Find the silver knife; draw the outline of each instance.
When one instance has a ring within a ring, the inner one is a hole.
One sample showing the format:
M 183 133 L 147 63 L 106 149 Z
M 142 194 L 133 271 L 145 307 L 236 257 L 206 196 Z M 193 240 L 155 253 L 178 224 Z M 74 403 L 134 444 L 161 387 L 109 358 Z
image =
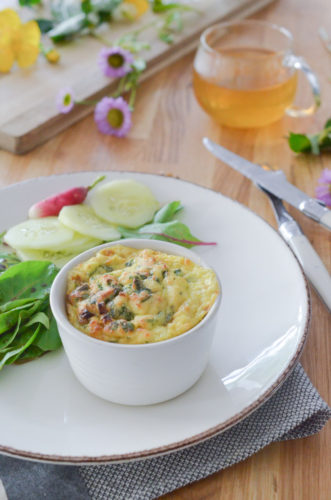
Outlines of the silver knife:
M 259 188 L 268 196 L 276 217 L 279 232 L 297 257 L 303 269 L 305 274 L 331 313 L 331 277 L 319 256 L 316 252 L 296 221 L 286 210 L 281 200 L 267 190 L 258 185 Z
M 287 181 L 285 174 L 280 170 L 275 171 L 265 170 L 259 166 L 241 157 L 217 144 L 205 137 L 202 142 L 208 150 L 215 156 L 250 179 L 255 183 L 264 188 L 276 196 L 286 201 L 290 204 L 297 208 L 306 215 L 319 223 L 327 229 L 331 230 L 331 211 L 322 202 L 310 197 L 305 193 L 297 188 Z

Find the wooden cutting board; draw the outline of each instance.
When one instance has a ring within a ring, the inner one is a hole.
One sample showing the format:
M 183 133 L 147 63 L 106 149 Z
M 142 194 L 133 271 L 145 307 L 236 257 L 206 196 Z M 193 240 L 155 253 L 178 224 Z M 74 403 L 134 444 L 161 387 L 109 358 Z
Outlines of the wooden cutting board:
M 55 98 L 60 88 L 69 86 L 73 88 L 77 100 L 97 99 L 110 93 L 116 85 L 116 81 L 111 81 L 102 75 L 97 64 L 97 57 L 102 45 L 99 41 L 90 37 L 83 37 L 61 48 L 61 62 L 53 66 L 40 56 L 35 66 L 23 71 L 15 67 L 10 74 L 0 75 L 0 148 L 19 154 L 27 152 L 55 135 L 91 112 L 92 107 L 76 106 L 71 113 L 64 115 L 58 112 L 55 105 Z M 141 38 L 149 42 L 152 48 L 143 55 L 147 62 L 147 69 L 143 74 L 141 80 L 145 79 L 187 53 L 196 49 L 201 32 L 211 24 L 224 20 L 240 19 L 248 16 L 275 0 L 215 0 L 207 4 L 203 14 L 186 14 L 184 32 L 177 36 L 174 44 L 168 45 L 158 40 L 153 29 L 146 30 Z M 119 26 L 112 23 L 111 28 L 103 27 L 102 35 L 110 42 L 129 30 L 133 30 L 132 25 Z M 150 13 L 139 22 L 134 24 L 135 28 L 147 24 L 154 15 Z

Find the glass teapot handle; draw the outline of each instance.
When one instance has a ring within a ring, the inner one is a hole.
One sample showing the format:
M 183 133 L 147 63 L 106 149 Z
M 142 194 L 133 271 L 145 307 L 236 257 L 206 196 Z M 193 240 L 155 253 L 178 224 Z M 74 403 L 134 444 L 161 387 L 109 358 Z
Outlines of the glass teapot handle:
M 320 88 L 319 83 L 317 77 L 308 64 L 302 57 L 297 56 L 293 54 L 290 54 L 285 57 L 283 61 L 283 65 L 287 67 L 302 71 L 306 77 L 310 85 L 313 94 L 314 102 L 310 107 L 306 108 L 298 108 L 297 106 L 293 105 L 287 108 L 286 111 L 287 114 L 293 117 L 299 117 L 308 116 L 314 113 L 319 106 L 321 102 L 320 93 Z

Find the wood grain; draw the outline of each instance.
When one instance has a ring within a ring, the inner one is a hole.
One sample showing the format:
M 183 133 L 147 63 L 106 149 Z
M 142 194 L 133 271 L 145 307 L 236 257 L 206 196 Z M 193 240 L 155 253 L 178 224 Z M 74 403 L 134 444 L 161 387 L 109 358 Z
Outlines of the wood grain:
M 92 112 L 94 108 L 86 106 L 76 106 L 70 114 L 62 114 L 56 109 L 55 99 L 59 89 L 69 86 L 73 89 L 77 100 L 95 100 L 114 91 L 117 85 L 116 80 L 111 80 L 103 75 L 97 65 L 97 58 L 103 43 L 93 37 L 82 37 L 60 48 L 61 59 L 58 65 L 50 65 L 40 56 L 35 66 L 25 70 L 13 69 L 9 75 L 0 76 L 0 94 L 1 98 L 0 117 L 0 148 L 20 154 L 32 149 Z M 212 23 L 222 20 L 241 19 L 260 9 L 274 0 L 213 0 L 202 14 L 190 13 L 185 14 L 185 30 L 176 36 L 176 43 L 168 45 L 160 41 L 157 37 L 155 29 L 150 29 L 144 32 L 143 39 L 151 45 L 151 49 L 142 54 L 147 63 L 147 69 L 143 74 L 141 80 L 145 80 L 184 55 L 194 50 L 197 45 L 201 32 Z M 110 26 L 103 25 L 100 29 L 100 35 L 109 42 L 117 39 L 129 30 L 133 29 L 132 25 L 118 23 Z M 157 20 L 158 16 L 150 12 L 134 25 L 134 29 L 138 29 Z
M 317 35 L 318 26 L 325 25 L 331 31 L 331 12 L 329 0 L 318 0 L 304 3 L 299 0 L 281 0 L 254 17 L 283 25 L 291 30 L 295 38 L 297 54 L 305 56 L 320 78 L 322 89 L 322 108 L 312 117 L 298 120 L 287 118 L 269 127 L 254 131 L 236 131 L 219 127 L 206 116 L 196 103 L 191 86 L 192 55 L 185 57 L 143 84 L 139 91 L 134 127 L 126 140 L 102 136 L 97 132 L 92 117 L 88 117 L 39 148 L 21 157 L 5 152 L 0 152 L 0 184 L 5 185 L 38 176 L 56 173 L 105 169 L 168 173 L 215 189 L 247 206 L 275 226 L 272 211 L 265 196 L 239 174 L 212 158 L 201 144 L 201 137 L 205 135 L 253 161 L 266 162 L 283 169 L 291 182 L 312 195 L 322 168 L 331 168 L 331 155 L 327 154 L 320 157 L 296 156 L 289 150 L 285 137 L 289 130 L 312 133 L 318 131 L 331 114 L 329 104 L 331 100 L 331 57 L 322 46 Z M 329 423 L 318 435 L 304 439 L 272 444 L 249 459 L 203 480 L 164 496 L 162 500 L 329 500 L 331 488 L 331 426 Z M 331 316 L 312 291 L 312 321 L 309 338 L 302 359 L 303 366 L 323 398 L 331 404 L 330 368 L 331 364 Z M 331 234 L 294 209 L 288 208 L 302 227 L 327 267 L 331 272 Z M 302 81 L 302 90 L 298 94 L 301 103 L 310 99 L 309 90 Z M 4 227 L 5 214 L 1 214 L 1 227 Z

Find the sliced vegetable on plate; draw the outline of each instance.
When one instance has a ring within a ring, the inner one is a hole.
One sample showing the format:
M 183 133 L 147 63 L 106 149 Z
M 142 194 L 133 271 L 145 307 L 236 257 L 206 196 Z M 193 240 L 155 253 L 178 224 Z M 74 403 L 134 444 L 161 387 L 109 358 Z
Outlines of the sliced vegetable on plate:
M 120 232 L 113 226 L 98 217 L 90 206 L 81 204 L 63 207 L 59 215 L 59 219 L 62 224 L 81 234 L 104 241 L 111 241 L 122 238 Z
M 113 181 L 102 185 L 92 192 L 89 198 L 89 202 L 96 214 L 101 218 L 113 224 L 116 224 L 131 228 L 136 228 L 152 220 L 155 213 L 159 206 L 158 202 L 148 187 L 138 182 L 129 179 Z

